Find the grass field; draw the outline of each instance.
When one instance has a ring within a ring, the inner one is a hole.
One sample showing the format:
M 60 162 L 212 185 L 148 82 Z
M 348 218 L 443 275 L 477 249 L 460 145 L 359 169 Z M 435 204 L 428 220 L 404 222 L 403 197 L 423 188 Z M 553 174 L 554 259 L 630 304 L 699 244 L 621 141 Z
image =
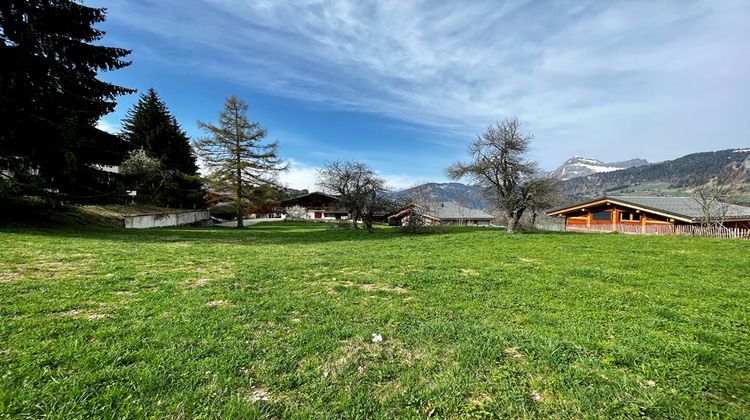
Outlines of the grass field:
M 750 241 L 671 237 L 542 233 L 509 235 L 497 230 L 451 229 L 442 234 L 409 237 L 382 227 L 373 234 L 332 230 L 320 225 L 277 223 L 238 230 L 213 228 L 145 230 L 0 230 L 0 417 L 253 417 L 264 416 L 301 417 L 485 416 L 516 417 L 750 417 Z M 381 334 L 382 342 L 372 342 L 372 334 Z

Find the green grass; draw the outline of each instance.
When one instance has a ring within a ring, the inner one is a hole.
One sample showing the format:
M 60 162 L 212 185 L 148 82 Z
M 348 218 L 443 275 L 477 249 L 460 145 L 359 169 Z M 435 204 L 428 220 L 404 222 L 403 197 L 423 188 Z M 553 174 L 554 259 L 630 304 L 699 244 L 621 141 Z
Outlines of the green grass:
M 425 417 L 497 416 L 502 417 L 750 417 L 750 241 L 676 237 L 542 233 L 509 235 L 497 230 L 448 229 L 444 234 L 406 236 L 382 227 L 374 233 L 329 230 L 321 225 L 277 223 L 240 230 L 212 228 L 146 230 L 0 230 L 0 417 L 97 417 Z M 383 342 L 372 343 L 372 333 L 382 334 Z

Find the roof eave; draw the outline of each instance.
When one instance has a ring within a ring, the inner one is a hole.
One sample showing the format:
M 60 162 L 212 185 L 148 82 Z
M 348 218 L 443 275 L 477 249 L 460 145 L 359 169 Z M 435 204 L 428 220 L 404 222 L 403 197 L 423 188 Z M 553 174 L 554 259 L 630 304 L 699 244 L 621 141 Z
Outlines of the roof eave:
M 547 216 L 554 216 L 584 208 L 590 206 L 605 203 L 609 203 L 617 205 L 622 205 L 649 212 L 689 223 L 696 223 L 697 219 L 692 217 L 677 213 L 662 210 L 629 202 L 625 200 L 618 199 L 614 199 L 610 197 L 601 197 L 587 202 L 564 208 L 551 211 L 546 213 Z

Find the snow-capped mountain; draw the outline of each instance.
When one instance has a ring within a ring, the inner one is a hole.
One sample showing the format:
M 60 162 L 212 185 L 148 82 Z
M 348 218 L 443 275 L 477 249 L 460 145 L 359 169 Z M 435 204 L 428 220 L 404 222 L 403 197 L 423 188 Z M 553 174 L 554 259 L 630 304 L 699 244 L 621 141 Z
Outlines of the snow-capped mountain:
M 643 159 L 633 159 L 620 162 L 606 163 L 596 159 L 574 156 L 566 161 L 559 167 L 550 173 L 551 176 L 562 180 L 566 180 L 578 177 L 586 176 L 598 173 L 615 171 L 640 166 L 647 165 L 649 162 Z

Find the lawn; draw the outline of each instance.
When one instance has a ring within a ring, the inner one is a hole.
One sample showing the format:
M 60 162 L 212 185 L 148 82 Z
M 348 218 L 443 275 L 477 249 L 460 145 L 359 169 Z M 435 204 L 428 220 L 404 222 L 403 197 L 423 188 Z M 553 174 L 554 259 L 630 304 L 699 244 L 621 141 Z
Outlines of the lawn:
M 372 234 L 330 229 L 321 225 L 276 223 L 239 230 L 215 228 L 179 228 L 132 231 L 113 229 L 0 230 L 0 417 L 323 417 L 450 417 L 473 416 L 528 417 L 750 417 L 750 241 L 678 237 L 544 233 L 508 235 L 500 230 L 456 228 L 441 234 L 407 236 L 382 227 Z

